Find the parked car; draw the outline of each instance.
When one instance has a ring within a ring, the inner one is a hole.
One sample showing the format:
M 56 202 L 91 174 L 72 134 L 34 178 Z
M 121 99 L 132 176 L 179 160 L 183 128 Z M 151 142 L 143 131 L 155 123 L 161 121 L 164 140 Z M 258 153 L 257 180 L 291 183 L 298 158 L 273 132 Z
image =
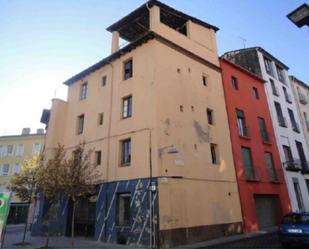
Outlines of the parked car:
M 279 228 L 279 237 L 283 247 L 289 247 L 295 245 L 308 245 L 309 247 L 309 212 L 302 212 L 300 213 L 291 213 L 285 216 L 284 217 L 282 223 Z

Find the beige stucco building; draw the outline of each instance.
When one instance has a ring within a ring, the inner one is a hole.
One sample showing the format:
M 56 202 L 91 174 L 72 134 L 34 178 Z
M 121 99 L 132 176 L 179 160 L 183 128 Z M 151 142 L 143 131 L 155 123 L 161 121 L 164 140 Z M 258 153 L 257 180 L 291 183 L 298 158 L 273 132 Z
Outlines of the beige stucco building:
M 0 136 L 0 192 L 7 192 L 7 185 L 9 184 L 10 180 L 15 174 L 19 174 L 22 169 L 22 165 L 25 160 L 29 160 L 33 158 L 33 156 L 40 154 L 40 153 L 43 148 L 45 138 L 44 129 L 38 129 L 36 133 L 30 134 L 30 128 L 24 128 L 21 135 L 16 135 Z M 8 223 L 24 223 L 27 216 L 28 203 L 22 203 L 16 195 L 12 195 L 11 203 L 10 212 L 8 219 Z
M 173 9 L 157 1 L 150 1 L 106 29 L 112 33 L 112 54 L 106 58 L 64 82 L 68 87 L 68 100 L 53 99 L 51 109 L 43 112 L 42 121 L 47 124 L 46 152 L 48 156 L 59 143 L 63 144 L 67 150 L 72 151 L 80 142 L 85 142 L 86 150 L 91 149 L 95 151 L 92 159 L 98 166 L 98 190 L 95 204 L 88 203 L 88 210 L 95 210 L 95 216 L 88 215 L 89 234 L 99 240 L 116 243 L 167 247 L 242 232 L 240 204 L 233 162 L 232 151 L 216 44 L 216 27 Z M 70 213 L 69 203 L 65 203 L 60 207 L 63 217 L 55 229 L 55 233 L 66 234 L 66 215 Z M 33 233 L 38 234 L 40 229 L 42 213 L 38 212 Z M 119 38 L 126 40 L 129 44 L 119 49 Z M 76 224 L 82 223 L 77 217 Z

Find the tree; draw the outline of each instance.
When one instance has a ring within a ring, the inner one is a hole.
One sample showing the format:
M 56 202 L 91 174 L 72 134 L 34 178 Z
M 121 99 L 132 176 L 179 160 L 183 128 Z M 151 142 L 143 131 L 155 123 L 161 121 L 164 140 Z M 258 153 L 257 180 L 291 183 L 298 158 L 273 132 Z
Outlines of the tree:
M 64 187 L 62 176 L 63 166 L 65 158 L 65 154 L 64 147 L 60 145 L 58 145 L 50 159 L 46 160 L 42 160 L 42 166 L 38 170 L 36 180 L 38 191 L 40 193 L 44 196 L 44 202 L 48 202 L 49 206 L 47 213 L 44 214 L 43 219 L 46 224 L 47 229 L 46 234 L 46 238 L 45 249 L 49 248 L 49 230 L 50 220 L 55 216 L 56 208 L 56 204 L 60 201 L 62 197 L 61 193 Z
M 64 198 L 72 201 L 73 210 L 72 211 L 71 236 L 72 240 L 71 245 L 74 249 L 74 224 L 76 203 L 79 199 L 95 192 L 94 179 L 95 170 L 94 165 L 91 164 L 90 160 L 91 150 L 86 153 L 84 151 L 84 144 L 79 144 L 74 150 L 71 156 L 67 155 L 62 145 L 58 145 L 55 151 L 55 155 L 49 159 L 44 167 L 40 168 L 38 175 L 38 186 L 48 201 L 54 204 Z
M 36 181 L 36 177 L 37 173 L 40 163 L 41 160 L 39 156 L 34 156 L 33 158 L 29 160 L 25 160 L 23 163 L 21 172 L 12 177 L 8 186 L 8 189 L 16 194 L 21 200 L 21 201 L 28 202 L 29 207 L 32 201 L 35 196 Z M 22 241 L 20 244 L 24 245 L 27 244 L 25 241 L 28 222 L 26 220 L 25 224 Z M 28 213 L 27 217 L 29 214 L 29 208 Z

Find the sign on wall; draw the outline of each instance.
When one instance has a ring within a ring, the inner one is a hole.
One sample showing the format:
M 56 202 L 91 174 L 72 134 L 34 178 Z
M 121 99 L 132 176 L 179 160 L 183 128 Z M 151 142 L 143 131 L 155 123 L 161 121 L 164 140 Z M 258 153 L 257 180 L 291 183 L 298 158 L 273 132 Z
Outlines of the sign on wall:
M 0 193 L 0 245 L 2 244 L 3 240 L 5 226 L 6 224 L 9 211 L 10 199 L 10 193 Z

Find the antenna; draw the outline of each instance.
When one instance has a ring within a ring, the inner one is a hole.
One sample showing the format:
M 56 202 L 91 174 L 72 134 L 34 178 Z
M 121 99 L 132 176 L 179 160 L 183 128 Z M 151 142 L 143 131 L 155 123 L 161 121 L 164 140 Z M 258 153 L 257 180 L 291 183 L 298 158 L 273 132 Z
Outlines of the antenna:
M 239 36 L 238 38 L 242 40 L 243 44 L 243 47 L 246 48 L 246 42 L 248 40 L 244 38 Z

